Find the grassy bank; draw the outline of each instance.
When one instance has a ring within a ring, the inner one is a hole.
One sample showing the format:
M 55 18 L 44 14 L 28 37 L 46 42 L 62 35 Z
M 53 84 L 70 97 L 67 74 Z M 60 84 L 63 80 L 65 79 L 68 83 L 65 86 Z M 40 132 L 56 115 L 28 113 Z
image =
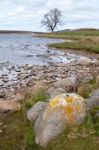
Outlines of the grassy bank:
M 58 43 L 50 45 L 52 47 L 64 49 L 70 49 L 81 50 L 85 50 L 85 51 L 93 53 L 94 51 L 94 53 L 98 53 L 99 55 L 99 30 L 93 30 L 89 29 L 88 31 L 88 29 L 84 30 L 85 29 L 81 30 L 70 31 L 64 32 L 57 32 L 53 33 L 41 34 L 38 36 L 43 37 L 56 38 L 65 39 L 63 40 L 68 39 L 69 39 L 73 41 L 71 42 Z
M 99 146 L 99 141 L 98 136 L 96 136 L 95 130 L 93 124 L 91 120 L 86 120 L 84 124 L 82 126 L 71 128 L 73 129 L 67 129 L 60 135 L 54 140 L 51 142 L 49 144 L 46 148 L 41 147 L 35 144 L 35 135 L 34 131 L 33 126 L 26 118 L 26 113 L 22 110 L 17 112 L 11 116 L 6 119 L 8 120 L 3 120 L 6 125 L 8 125 L 4 128 L 4 132 L 0 136 L 0 149 L 3 150 L 62 150 L 86 150 L 88 149 L 93 150 L 98 150 Z

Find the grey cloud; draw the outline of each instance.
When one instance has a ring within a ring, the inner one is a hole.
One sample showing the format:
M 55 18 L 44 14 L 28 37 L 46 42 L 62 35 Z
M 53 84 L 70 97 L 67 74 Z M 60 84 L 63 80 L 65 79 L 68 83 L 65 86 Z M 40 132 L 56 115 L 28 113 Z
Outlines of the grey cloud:
M 28 29 L 28 28 L 39 31 L 42 28 L 38 27 L 40 26 L 40 22 L 43 16 L 48 10 L 53 8 L 56 7 L 62 10 L 63 15 L 63 19 L 64 25 L 62 28 L 66 28 L 68 24 L 69 27 L 88 26 L 88 21 L 90 26 L 90 24 L 98 26 L 97 25 L 96 23 L 98 19 L 99 21 L 99 4 L 98 0 L 75 0 L 34 0 L 0 0 L 0 8 L 1 12 L 0 17 L 0 29 L 4 27 L 5 28 L 11 28 L 11 27 L 19 29 Z M 93 20 L 93 24 L 92 22 Z

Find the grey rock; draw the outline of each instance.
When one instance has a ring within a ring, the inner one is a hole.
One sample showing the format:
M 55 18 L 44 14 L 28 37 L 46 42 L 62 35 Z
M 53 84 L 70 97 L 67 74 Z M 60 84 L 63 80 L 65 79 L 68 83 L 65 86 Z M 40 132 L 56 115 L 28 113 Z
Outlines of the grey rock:
M 84 66 L 87 66 L 95 63 L 95 62 L 88 58 L 84 57 L 85 58 L 80 59 L 77 63 Z
M 87 109 L 91 111 L 91 109 L 92 111 L 94 107 L 99 106 L 99 89 L 98 89 L 94 91 L 93 91 L 91 95 L 87 100 Z
M 3 131 L 4 130 L 0 130 L 0 135 Z
M 16 111 L 20 109 L 20 104 L 15 102 L 16 101 L 11 100 L 7 100 L 5 101 L 0 101 L 0 115 L 7 115 L 11 114 Z
M 94 111 L 95 106 L 96 107 L 99 107 L 99 89 L 96 90 L 91 94 L 90 98 L 87 99 L 87 105 L 88 115 L 91 115 L 93 122 L 96 123 L 97 121 L 98 119 L 99 121 L 99 109 L 97 109 Z
M 5 96 L 5 92 L 1 90 L 0 93 L 0 98 L 4 98 Z
M 17 68 L 15 68 L 16 73 L 17 72 L 21 72 L 21 70 Z
M 59 88 L 59 87 L 62 88 L 67 92 L 76 91 L 77 87 L 78 87 L 79 81 L 77 77 L 78 76 L 72 76 L 70 77 L 65 79 L 61 79 L 56 82 L 55 81 L 54 87 Z
M 44 111 L 48 103 L 46 102 L 40 102 L 36 103 L 27 113 L 27 117 L 29 121 L 30 120 L 32 122 L 36 120 L 40 113 Z
M 9 82 L 9 79 L 4 79 L 3 82 L 5 83 Z
M 61 133 L 62 133 L 67 126 L 71 126 L 76 124 L 77 125 L 83 122 L 86 116 L 86 106 L 85 99 L 84 99 L 78 95 L 74 93 L 64 93 L 66 94 L 62 94 L 56 97 L 49 102 L 47 107 L 40 113 L 39 114 L 37 119 L 34 118 L 35 121 L 36 119 L 35 126 L 36 140 L 35 140 L 38 145 L 42 146 L 46 147 L 48 143 L 56 137 Z M 70 101 L 73 100 L 71 103 L 71 107 L 75 107 L 75 109 L 73 109 L 71 115 L 70 112 L 68 110 L 68 105 L 69 107 L 70 103 L 68 100 L 68 96 L 70 99 Z M 73 120 L 72 121 L 71 116 L 73 116 Z
M 0 127 L 4 126 L 3 125 L 3 122 L 0 122 Z
M 3 86 L 4 82 L 0 79 L 0 86 Z
M 57 138 L 57 135 L 64 131 L 65 126 L 66 122 L 67 121 L 62 118 L 63 114 L 63 113 L 62 109 L 61 111 L 57 111 L 53 113 L 52 114 L 48 119 L 49 120 L 44 120 L 43 117 L 43 113 L 39 116 L 35 123 L 35 124 L 36 140 L 35 140 L 37 144 L 39 144 L 41 146 L 46 147 L 50 140 L 53 140 L 56 136 Z
M 65 93 L 65 90 L 62 88 L 56 88 L 52 87 L 48 89 L 47 94 L 52 98 L 58 95 Z

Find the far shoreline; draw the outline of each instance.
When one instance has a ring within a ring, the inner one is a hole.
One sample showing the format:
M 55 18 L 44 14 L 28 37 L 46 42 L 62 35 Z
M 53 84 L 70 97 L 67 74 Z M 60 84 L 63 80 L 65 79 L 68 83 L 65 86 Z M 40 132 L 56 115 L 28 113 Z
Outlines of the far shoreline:
M 0 34 L 40 34 L 44 32 L 39 32 L 27 31 L 23 31 L 11 30 L 0 30 Z

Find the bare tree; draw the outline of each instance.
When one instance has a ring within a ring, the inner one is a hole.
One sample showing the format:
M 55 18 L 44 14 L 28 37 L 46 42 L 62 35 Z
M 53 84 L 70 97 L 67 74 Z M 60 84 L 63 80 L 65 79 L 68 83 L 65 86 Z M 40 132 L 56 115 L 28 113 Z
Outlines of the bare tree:
M 43 20 L 41 22 L 44 27 L 45 25 L 48 30 L 53 32 L 55 29 L 56 27 L 57 29 L 57 26 L 61 24 L 61 18 L 62 16 L 61 11 L 56 8 L 55 9 L 51 9 L 48 13 L 45 14 Z

